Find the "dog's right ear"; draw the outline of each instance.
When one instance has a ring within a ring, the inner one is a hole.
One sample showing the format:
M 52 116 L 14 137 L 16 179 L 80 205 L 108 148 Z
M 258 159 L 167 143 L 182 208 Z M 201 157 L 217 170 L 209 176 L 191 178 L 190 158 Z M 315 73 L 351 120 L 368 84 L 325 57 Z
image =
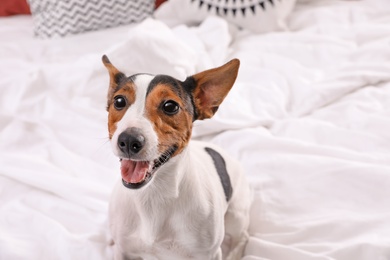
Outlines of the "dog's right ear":
M 102 57 L 102 61 L 104 65 L 107 69 L 109 73 L 110 78 L 110 82 L 107 96 L 108 102 L 112 99 L 114 92 L 118 85 L 122 80 L 126 78 L 125 74 L 119 71 L 110 61 L 106 55 L 103 55 Z

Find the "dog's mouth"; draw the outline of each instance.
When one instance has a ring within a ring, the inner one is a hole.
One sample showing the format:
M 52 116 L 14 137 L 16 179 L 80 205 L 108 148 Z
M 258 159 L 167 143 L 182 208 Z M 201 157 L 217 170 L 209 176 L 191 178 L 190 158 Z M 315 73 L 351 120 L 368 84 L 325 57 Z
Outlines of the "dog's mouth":
M 125 187 L 132 189 L 137 189 L 142 187 L 148 183 L 152 178 L 157 170 L 170 159 L 177 149 L 177 146 L 173 146 L 167 150 L 163 153 L 156 159 L 152 161 L 136 161 L 126 158 L 121 158 L 120 160 L 121 164 L 121 168 L 122 182 Z

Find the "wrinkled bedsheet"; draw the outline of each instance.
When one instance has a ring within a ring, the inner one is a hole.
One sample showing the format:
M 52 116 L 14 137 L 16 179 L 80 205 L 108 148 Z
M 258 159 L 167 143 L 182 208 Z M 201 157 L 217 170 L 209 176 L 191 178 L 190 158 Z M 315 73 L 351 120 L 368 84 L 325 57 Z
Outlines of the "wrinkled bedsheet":
M 197 27 L 178 26 L 170 29 L 161 21 L 150 19 L 138 24 L 66 38 L 45 41 L 33 39 L 31 17 L 0 18 L 0 259 L 111 259 L 111 250 L 108 244 L 107 219 L 108 202 L 113 185 L 120 178 L 118 161 L 112 154 L 108 139 L 105 107 L 108 77 L 100 57 L 106 53 L 114 64 L 129 75 L 138 72 L 169 74 L 180 79 L 205 69 L 220 65 L 234 57 L 241 59 L 241 66 L 237 82 L 213 119 L 195 123 L 193 138 L 211 141 L 221 146 L 241 161 L 254 192 L 249 239 L 243 260 L 320 260 L 324 259 L 357 260 L 390 259 L 390 10 L 386 1 L 374 0 L 359 1 L 313 0 L 299 2 L 288 21 L 289 31 L 257 35 L 238 30 L 219 18 L 210 17 Z

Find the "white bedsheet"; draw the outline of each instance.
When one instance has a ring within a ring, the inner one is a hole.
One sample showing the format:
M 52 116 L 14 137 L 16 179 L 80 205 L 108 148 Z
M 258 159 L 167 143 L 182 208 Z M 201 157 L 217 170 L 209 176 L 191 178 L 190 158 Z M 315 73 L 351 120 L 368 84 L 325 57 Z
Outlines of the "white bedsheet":
M 113 185 L 120 178 L 118 161 L 111 153 L 106 127 L 105 97 L 108 85 L 108 76 L 100 60 L 103 54 L 107 54 L 113 63 L 128 74 L 142 72 L 170 74 L 181 79 L 198 71 L 220 65 L 235 56 L 242 61 L 236 85 L 213 119 L 197 123 L 194 130 L 194 138 L 215 142 L 241 160 L 255 196 L 251 214 L 250 237 L 243 260 L 317 260 L 322 259 L 359 260 L 390 259 L 390 10 L 385 0 L 341 1 L 313 0 L 299 3 L 288 21 L 290 31 L 258 35 L 236 30 L 219 18 L 210 18 L 198 27 L 167 28 L 161 21 L 150 19 L 137 26 L 128 26 L 56 40 L 44 41 L 32 39 L 31 17 L 0 18 L 0 259 L 109 259 L 111 255 L 106 228 L 108 201 Z

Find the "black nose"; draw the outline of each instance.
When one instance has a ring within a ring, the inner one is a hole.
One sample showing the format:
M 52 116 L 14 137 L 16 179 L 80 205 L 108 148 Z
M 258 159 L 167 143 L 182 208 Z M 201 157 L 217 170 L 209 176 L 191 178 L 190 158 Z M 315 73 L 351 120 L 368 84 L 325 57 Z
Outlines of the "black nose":
M 145 144 L 145 139 L 143 135 L 141 134 L 141 130 L 138 128 L 133 127 L 127 129 L 119 135 L 118 140 L 118 146 L 120 150 L 121 151 L 125 154 L 129 156 L 139 153 L 141 151 Z

